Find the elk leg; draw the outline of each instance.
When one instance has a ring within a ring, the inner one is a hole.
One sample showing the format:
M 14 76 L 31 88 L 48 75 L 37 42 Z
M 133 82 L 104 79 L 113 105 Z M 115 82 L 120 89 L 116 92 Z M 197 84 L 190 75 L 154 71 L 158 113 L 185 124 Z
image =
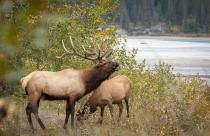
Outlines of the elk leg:
M 38 114 L 39 113 L 35 113 L 35 117 L 38 122 L 40 126 L 43 130 L 46 129 L 45 126 L 41 120 Z
M 66 116 L 64 125 L 64 129 L 68 128 L 67 127 L 67 125 L 70 113 L 70 108 L 69 104 L 70 106 L 69 100 L 67 100 L 66 107 Z
M 125 98 L 126 107 L 127 111 L 127 117 L 129 117 L 129 109 L 128 98 Z
M 70 101 L 70 105 L 71 117 L 71 127 L 74 128 L 74 120 L 75 106 L 75 102 L 74 101 Z
M 100 116 L 99 121 L 100 125 L 102 125 L 104 112 L 104 106 L 99 107 L 101 108 Z
M 44 131 L 45 127 L 38 114 L 38 110 L 40 99 L 36 102 L 37 103 L 32 104 L 33 114 L 34 112 L 35 117 L 38 122 L 40 126 Z
M 34 131 L 34 128 L 31 116 L 32 110 L 31 105 L 30 107 L 30 102 L 29 102 L 25 110 L 26 110 L 27 117 L 29 124 L 32 130 L 33 129 Z
M 122 114 L 123 108 L 122 100 L 119 104 L 118 102 L 119 111 L 118 122 L 120 119 Z
M 111 102 L 109 102 L 108 105 L 110 112 L 112 119 L 113 117 L 113 106 Z

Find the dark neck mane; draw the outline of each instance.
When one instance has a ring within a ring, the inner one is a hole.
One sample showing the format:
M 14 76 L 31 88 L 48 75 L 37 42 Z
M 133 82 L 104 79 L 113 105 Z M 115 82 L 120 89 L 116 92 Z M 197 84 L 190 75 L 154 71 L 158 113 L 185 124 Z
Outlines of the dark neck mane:
M 94 69 L 89 69 L 83 70 L 83 77 L 82 77 L 84 81 L 86 90 L 85 94 L 88 94 L 89 93 L 98 87 L 101 83 L 102 82 L 108 78 L 110 74 L 107 73 L 99 70 L 100 69 L 96 69 L 92 68 Z

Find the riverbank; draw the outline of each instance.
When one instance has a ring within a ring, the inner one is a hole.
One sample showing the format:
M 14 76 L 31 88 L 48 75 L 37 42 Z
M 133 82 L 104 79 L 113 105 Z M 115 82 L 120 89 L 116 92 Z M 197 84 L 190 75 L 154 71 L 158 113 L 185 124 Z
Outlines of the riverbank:
M 183 40 L 187 41 L 200 42 L 210 42 L 210 36 L 208 37 L 204 36 L 196 37 L 190 36 L 186 36 L 176 35 L 178 36 L 170 35 L 158 35 L 160 36 L 156 35 L 150 36 L 144 35 L 141 35 L 137 36 L 125 36 L 125 37 L 133 39 L 152 39 L 167 40 Z
M 158 36 L 129 36 L 125 39 L 127 39 L 127 43 L 125 43 L 126 50 L 129 51 L 133 49 L 134 48 L 138 49 L 138 54 L 137 52 L 136 58 L 137 62 L 141 63 L 144 60 L 146 60 L 146 67 L 153 69 L 154 69 L 155 65 L 159 63 L 160 62 L 165 62 L 166 64 L 170 64 L 173 68 L 173 72 L 174 74 L 179 73 L 184 76 L 195 76 L 199 75 L 202 79 L 209 79 L 205 81 L 207 81 L 210 83 L 209 76 L 210 78 L 210 38 L 204 37 L 184 37 Z
M 201 37 L 207 37 L 208 38 L 209 37 L 210 39 L 210 33 L 152 33 L 148 36 L 162 36 L 177 37 L 192 37 L 196 38 Z

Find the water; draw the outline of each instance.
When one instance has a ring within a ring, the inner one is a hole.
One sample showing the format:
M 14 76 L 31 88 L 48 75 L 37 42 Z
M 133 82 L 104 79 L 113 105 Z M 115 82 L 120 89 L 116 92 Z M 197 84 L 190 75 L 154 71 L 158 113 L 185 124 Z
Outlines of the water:
M 195 75 L 199 74 L 202 77 L 210 77 L 210 38 L 193 38 L 173 37 L 128 37 L 127 39 L 126 48 L 127 50 L 131 50 L 133 48 L 138 48 L 139 51 L 136 57 L 137 61 L 140 62 L 145 59 L 146 59 L 146 66 L 153 68 L 155 64 L 159 64 L 159 61 L 163 61 L 167 63 L 172 65 L 174 68 L 174 74 L 178 73 L 178 72 L 182 74 L 187 76 L 190 75 Z

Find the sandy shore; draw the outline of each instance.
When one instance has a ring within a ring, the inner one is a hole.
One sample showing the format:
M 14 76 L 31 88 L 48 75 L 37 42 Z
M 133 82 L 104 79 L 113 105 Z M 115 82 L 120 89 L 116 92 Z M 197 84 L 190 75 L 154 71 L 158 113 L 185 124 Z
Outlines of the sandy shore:
M 197 42 L 195 41 L 200 42 L 210 42 L 210 36 L 208 37 L 194 37 L 180 36 L 128 36 L 128 38 L 135 39 L 152 39 L 167 40 L 181 40 L 188 41 L 192 41 Z

